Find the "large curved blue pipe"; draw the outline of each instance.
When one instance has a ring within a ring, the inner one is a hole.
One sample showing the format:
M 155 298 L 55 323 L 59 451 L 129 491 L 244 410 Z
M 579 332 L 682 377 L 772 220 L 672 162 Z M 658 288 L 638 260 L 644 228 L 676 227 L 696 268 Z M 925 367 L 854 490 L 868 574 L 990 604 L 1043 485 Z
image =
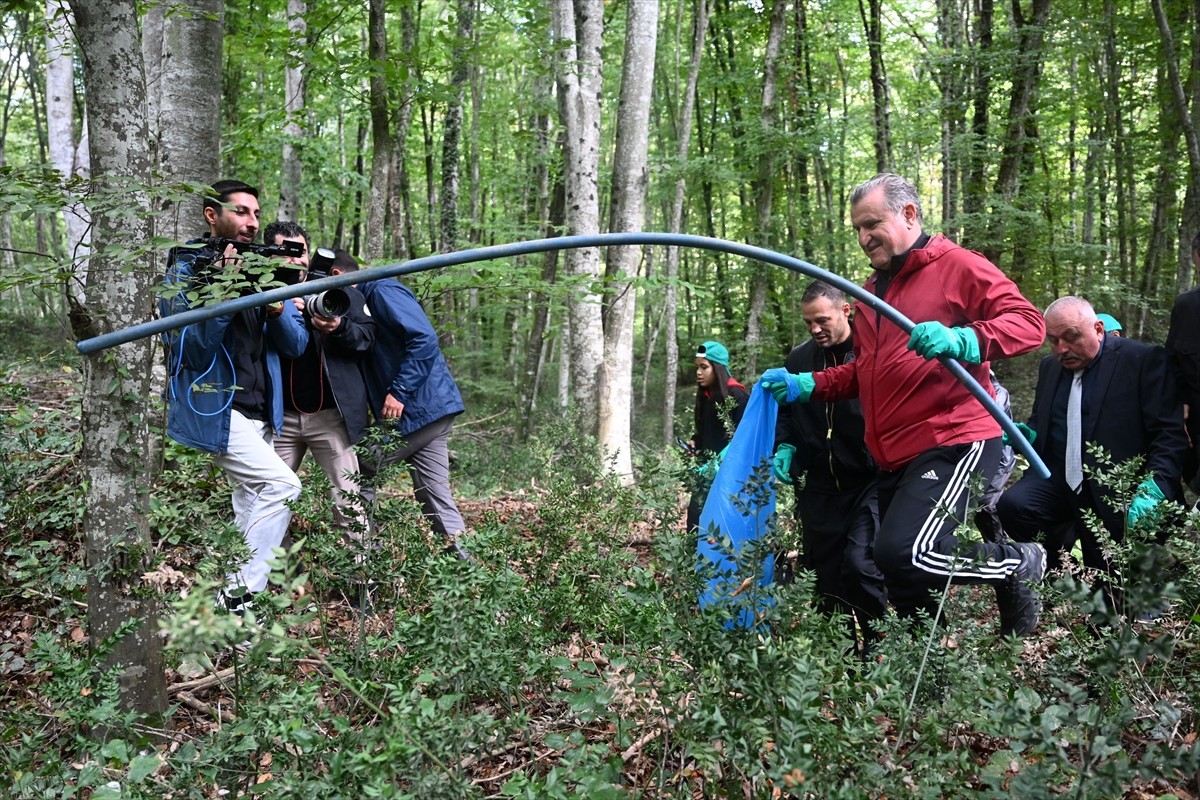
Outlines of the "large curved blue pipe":
M 435 255 L 265 291 L 150 321 L 81 341 L 77 345 L 78 352 L 86 354 L 245 309 L 363 282 L 481 261 L 513 257 L 548 251 L 592 247 L 652 245 L 699 248 L 736 255 L 781 267 L 822 280 L 878 311 L 906 332 L 911 332 L 914 323 L 887 303 L 847 280 L 812 264 L 781 253 L 750 245 L 694 235 L 646 232 L 630 232 L 568 236 L 498 245 Z M 989 394 L 959 362 L 943 356 L 940 361 L 982 404 L 1001 426 L 1018 451 L 1025 456 L 1036 473 L 1045 479 L 1050 477 L 1049 470 L 1030 444 Z

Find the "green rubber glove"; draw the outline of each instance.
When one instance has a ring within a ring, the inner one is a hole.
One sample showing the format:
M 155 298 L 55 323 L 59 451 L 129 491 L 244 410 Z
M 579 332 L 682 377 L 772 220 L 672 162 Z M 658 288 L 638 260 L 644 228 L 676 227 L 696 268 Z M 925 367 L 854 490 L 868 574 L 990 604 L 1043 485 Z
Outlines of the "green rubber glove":
M 811 373 L 788 373 L 784 368 L 772 368 L 763 373 L 760 382 L 766 390 L 772 394 L 780 405 L 795 402 L 808 402 L 815 387 L 815 380 Z
M 978 364 L 982 361 L 977 337 L 973 329 L 957 327 L 951 328 L 935 321 L 920 323 L 914 327 L 907 347 L 928 360 L 948 356 L 965 363 Z
M 1037 432 L 1025 423 L 1015 421 L 1015 425 L 1029 443 L 1032 444 L 1036 441 L 1037 436 Z M 1005 446 L 1011 446 L 1013 443 L 1008 433 L 1006 431 L 1002 437 L 1002 444 Z
M 773 463 L 773 470 L 777 479 L 786 484 L 792 484 L 793 480 L 790 473 L 793 457 L 796 450 L 796 446 L 785 443 L 779 446 L 774 454 Z
M 700 476 L 710 481 L 714 479 L 728 449 L 728 443 L 716 456 L 694 467 L 694 471 Z
M 1153 477 L 1146 479 L 1140 484 L 1128 510 L 1127 517 L 1127 529 L 1133 529 L 1140 520 L 1152 514 L 1160 502 L 1166 499 L 1164 494 L 1158 486 Z

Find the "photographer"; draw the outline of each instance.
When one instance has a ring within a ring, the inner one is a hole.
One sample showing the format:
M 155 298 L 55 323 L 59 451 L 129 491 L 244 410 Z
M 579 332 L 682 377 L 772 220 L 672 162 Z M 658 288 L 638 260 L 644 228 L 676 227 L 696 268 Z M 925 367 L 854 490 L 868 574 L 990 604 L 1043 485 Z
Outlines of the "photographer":
M 232 502 L 236 523 L 251 553 L 249 560 L 227 577 L 225 604 L 239 610 L 248 596 L 266 588 L 272 549 L 281 543 L 292 515 L 286 503 L 299 497 L 301 486 L 296 474 L 275 454 L 270 440 L 282 430 L 284 419 L 280 356 L 299 357 L 309 339 L 302 316 L 291 303 L 281 303 L 268 308 L 258 307 L 190 325 L 163 335 L 168 357 L 168 435 L 179 444 L 210 452 L 233 488 Z M 164 318 L 190 309 L 188 296 L 216 274 L 240 272 L 243 264 L 239 253 L 252 243 L 259 226 L 260 212 L 256 189 L 238 181 L 226 180 L 213 184 L 211 196 L 205 198 L 203 212 L 211 236 L 171 250 L 164 285 L 175 293 L 160 298 L 160 312 Z M 211 238 L 230 240 L 220 250 L 213 246 Z
M 370 503 L 375 499 L 374 478 L 386 467 L 403 460 L 408 465 L 415 496 L 436 533 L 444 539 L 446 552 L 466 561 L 475 560 L 460 540 L 466 526 L 451 492 L 448 442 L 455 417 L 465 410 L 461 394 L 441 351 L 437 334 L 414 294 L 398 280 L 374 280 L 359 283 L 377 327 L 377 343 L 364 367 L 368 393 L 376 424 L 388 430 L 392 447 L 376 447 L 360 461 L 364 481 L 363 496 Z
M 274 441 L 275 451 L 292 470 L 298 470 L 306 452 L 310 451 L 331 484 L 336 523 L 354 541 L 359 541 L 366 522 L 353 503 L 360 490 L 356 478 L 360 467 L 354 446 L 363 436 L 367 425 L 367 397 L 361 366 L 375 341 L 375 322 L 365 311 L 365 298 L 356 288 L 346 287 L 342 292 L 349 305 L 342 316 L 323 316 L 298 297 L 294 302 L 310 328 L 307 347 L 298 358 L 282 360 L 285 411 L 283 432 Z M 358 268 L 354 258 L 344 250 L 330 251 L 322 249 L 310 256 L 307 233 L 295 222 L 274 222 L 263 231 L 266 243 L 298 242 L 305 246 L 305 255 L 298 261 L 309 270 L 307 278 L 316 279 L 343 272 L 347 266 Z

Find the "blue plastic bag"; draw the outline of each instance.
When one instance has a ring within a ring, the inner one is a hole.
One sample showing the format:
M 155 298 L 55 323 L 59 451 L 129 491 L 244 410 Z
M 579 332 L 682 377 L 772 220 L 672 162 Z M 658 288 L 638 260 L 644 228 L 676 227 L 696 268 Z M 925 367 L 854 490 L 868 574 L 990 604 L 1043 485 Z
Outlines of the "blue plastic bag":
M 776 499 L 771 471 L 778 406 L 774 396 L 755 383 L 742 418 L 726 451 L 705 501 L 699 521 L 698 554 L 714 566 L 717 575 L 709 580 L 699 596 L 700 608 L 731 603 L 748 576 L 738 573 L 737 554 L 747 543 L 759 540 L 768 533 L 773 523 Z M 754 627 L 756 613 L 769 605 L 769 598 L 756 598 L 754 608 L 743 608 L 725 627 Z M 756 584 L 764 587 L 773 583 L 774 553 L 763 558 Z M 760 479 L 751 486 L 745 486 L 757 469 Z M 724 546 L 726 537 L 732 546 L 732 553 Z

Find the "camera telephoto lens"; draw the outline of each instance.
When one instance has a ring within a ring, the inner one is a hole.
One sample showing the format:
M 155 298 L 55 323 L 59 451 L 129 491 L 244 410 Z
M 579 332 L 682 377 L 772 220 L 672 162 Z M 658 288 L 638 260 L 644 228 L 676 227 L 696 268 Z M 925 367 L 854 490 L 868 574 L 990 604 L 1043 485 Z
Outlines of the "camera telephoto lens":
M 309 307 L 312 313 L 323 317 L 332 319 L 339 318 L 347 314 L 350 308 L 350 299 L 348 293 L 341 289 L 330 289 L 312 297 Z

